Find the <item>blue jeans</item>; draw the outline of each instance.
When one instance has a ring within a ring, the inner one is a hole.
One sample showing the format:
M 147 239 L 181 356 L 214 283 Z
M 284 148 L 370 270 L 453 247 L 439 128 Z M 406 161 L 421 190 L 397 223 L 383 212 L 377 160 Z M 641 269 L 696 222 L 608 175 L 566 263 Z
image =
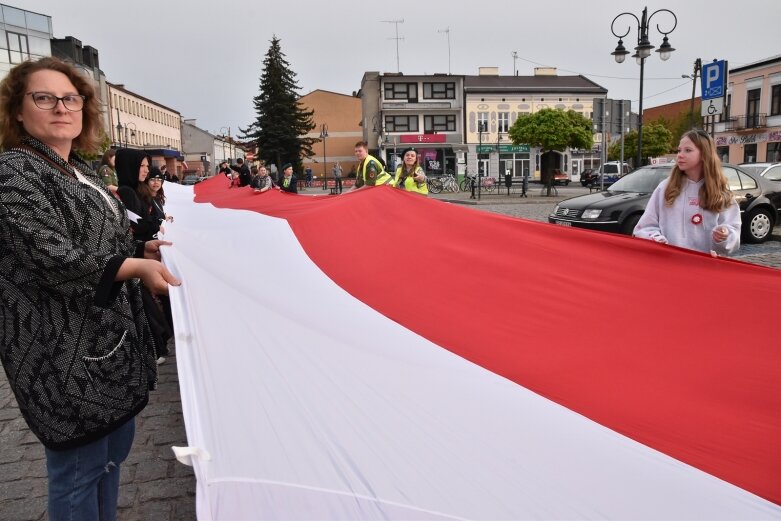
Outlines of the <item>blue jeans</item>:
M 119 428 L 106 436 L 87 445 L 67 450 L 45 450 L 47 460 L 49 517 L 50 521 L 114 521 L 116 517 L 120 476 L 120 465 L 129 454 L 135 432 L 135 419 L 132 419 Z

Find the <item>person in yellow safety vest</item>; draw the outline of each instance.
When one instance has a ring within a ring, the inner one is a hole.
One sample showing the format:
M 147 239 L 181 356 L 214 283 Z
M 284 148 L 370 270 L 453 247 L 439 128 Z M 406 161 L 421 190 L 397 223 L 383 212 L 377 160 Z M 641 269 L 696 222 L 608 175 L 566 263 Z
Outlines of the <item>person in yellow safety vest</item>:
M 357 167 L 356 180 L 353 189 L 361 188 L 365 186 L 378 186 L 386 184 L 392 181 L 391 175 L 386 172 L 381 162 L 377 159 L 368 153 L 368 144 L 364 141 L 360 141 L 355 144 L 354 153 L 356 158 L 359 162 Z
M 395 173 L 395 177 L 391 184 L 397 188 L 425 195 L 428 195 L 428 188 L 424 171 L 418 163 L 418 158 L 417 151 L 413 148 L 404 149 L 403 156 L 403 163 L 397 169 Z

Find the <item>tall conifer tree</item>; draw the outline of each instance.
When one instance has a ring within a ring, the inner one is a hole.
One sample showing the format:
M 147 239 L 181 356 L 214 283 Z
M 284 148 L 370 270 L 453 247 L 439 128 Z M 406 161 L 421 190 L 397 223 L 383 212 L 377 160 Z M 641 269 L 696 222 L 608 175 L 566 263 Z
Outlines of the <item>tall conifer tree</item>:
M 301 158 L 314 156 L 312 145 L 319 140 L 305 137 L 316 126 L 312 120 L 314 112 L 301 107 L 298 102 L 298 86 L 296 80 L 296 73 L 290 69 L 290 65 L 281 49 L 279 37 L 273 36 L 270 46 L 263 61 L 263 71 L 260 78 L 259 93 L 253 100 L 257 116 L 256 120 L 245 129 L 239 128 L 243 138 L 255 143 L 259 152 L 259 158 L 269 164 L 275 164 L 279 167 L 286 162 L 293 163 L 295 172 L 301 172 Z

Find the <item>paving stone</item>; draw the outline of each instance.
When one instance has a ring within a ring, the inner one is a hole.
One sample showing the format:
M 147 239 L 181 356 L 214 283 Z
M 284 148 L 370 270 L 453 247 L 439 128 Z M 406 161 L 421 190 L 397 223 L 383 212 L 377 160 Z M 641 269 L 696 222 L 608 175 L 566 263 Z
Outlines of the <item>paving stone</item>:
M 165 416 L 170 414 L 170 405 L 166 403 L 155 403 L 157 402 L 148 404 L 139 414 L 139 418 L 147 418 L 151 416 Z
M 130 483 L 132 484 L 120 484 L 118 504 L 118 509 L 132 508 L 136 504 L 138 492 L 138 485 Z
M 175 461 L 172 463 L 171 472 L 169 473 L 169 477 L 178 478 L 194 478 L 194 471 L 192 467 L 181 463 L 179 461 Z
M 134 482 L 139 483 L 165 479 L 168 475 L 169 462 L 160 460 L 148 461 L 142 465 L 137 465 Z
M 142 504 L 156 500 L 185 497 L 190 489 L 189 484 L 189 480 L 183 479 L 173 479 L 168 478 L 159 480 L 138 484 L 140 496 L 139 499 Z
M 0 481 L 5 482 L 9 482 L 23 479 L 27 474 L 30 466 L 30 462 L 22 460 L 9 463 L 0 464 Z
M 2 521 L 37 521 L 41 519 L 45 519 L 47 506 L 45 501 L 27 501 L 5 502 L 0 501 L 0 514 Z
M 146 521 L 168 521 L 171 519 L 176 519 L 171 517 L 172 507 L 172 502 L 165 500 L 142 503 L 136 507 L 140 512 L 141 518 Z

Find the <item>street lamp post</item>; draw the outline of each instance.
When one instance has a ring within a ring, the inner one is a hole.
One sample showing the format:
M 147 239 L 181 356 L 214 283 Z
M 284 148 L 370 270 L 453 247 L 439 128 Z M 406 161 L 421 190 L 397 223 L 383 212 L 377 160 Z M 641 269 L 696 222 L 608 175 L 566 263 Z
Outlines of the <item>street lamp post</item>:
M 117 135 L 117 140 L 120 147 L 122 147 L 122 135 L 124 132 L 125 140 L 124 147 L 127 148 L 129 143 L 128 134 L 128 130 L 130 130 L 130 136 L 135 138 L 137 129 L 135 123 L 129 122 L 123 125 L 119 120 L 119 111 L 118 113 L 118 122 L 116 127 Z
M 475 198 L 475 181 L 477 184 L 477 195 L 478 201 L 481 197 L 481 174 L 480 169 L 481 161 L 479 157 L 482 152 L 482 135 L 485 130 L 485 126 L 483 121 L 478 121 L 478 125 L 479 145 L 477 151 L 477 169 L 475 176 L 472 180 L 472 191 L 471 198 Z
M 633 55 L 640 66 L 638 122 L 637 159 L 637 167 L 641 166 L 642 162 L 643 101 L 644 62 L 654 47 L 648 40 L 649 24 L 654 15 L 661 12 L 669 13 L 673 18 L 673 27 L 668 31 L 663 31 L 659 25 L 656 26 L 658 32 L 664 36 L 662 44 L 657 51 L 661 60 L 666 61 L 675 49 L 669 44 L 668 35 L 675 30 L 677 23 L 677 17 L 673 12 L 667 9 L 660 9 L 648 15 L 647 7 L 643 9 L 641 19 L 629 12 L 621 13 L 614 18 L 611 24 L 611 31 L 613 35 L 619 38 L 617 47 L 611 54 L 618 63 L 622 63 L 629 52 L 623 45 L 623 39 L 632 31 L 631 22 L 623 34 L 616 33 L 614 26 L 616 21 L 624 15 L 634 18 L 637 23 L 637 46 L 633 49 L 637 52 Z
M 322 139 L 323 145 L 323 190 L 327 190 L 327 165 L 326 144 L 326 140 L 328 136 L 328 128 L 326 122 L 321 125 L 320 139 Z
M 128 133 L 128 129 L 130 132 L 130 137 L 135 138 L 136 136 L 136 132 L 137 128 L 135 124 L 133 122 L 129 122 L 125 124 L 125 137 L 126 147 L 129 146 Z

